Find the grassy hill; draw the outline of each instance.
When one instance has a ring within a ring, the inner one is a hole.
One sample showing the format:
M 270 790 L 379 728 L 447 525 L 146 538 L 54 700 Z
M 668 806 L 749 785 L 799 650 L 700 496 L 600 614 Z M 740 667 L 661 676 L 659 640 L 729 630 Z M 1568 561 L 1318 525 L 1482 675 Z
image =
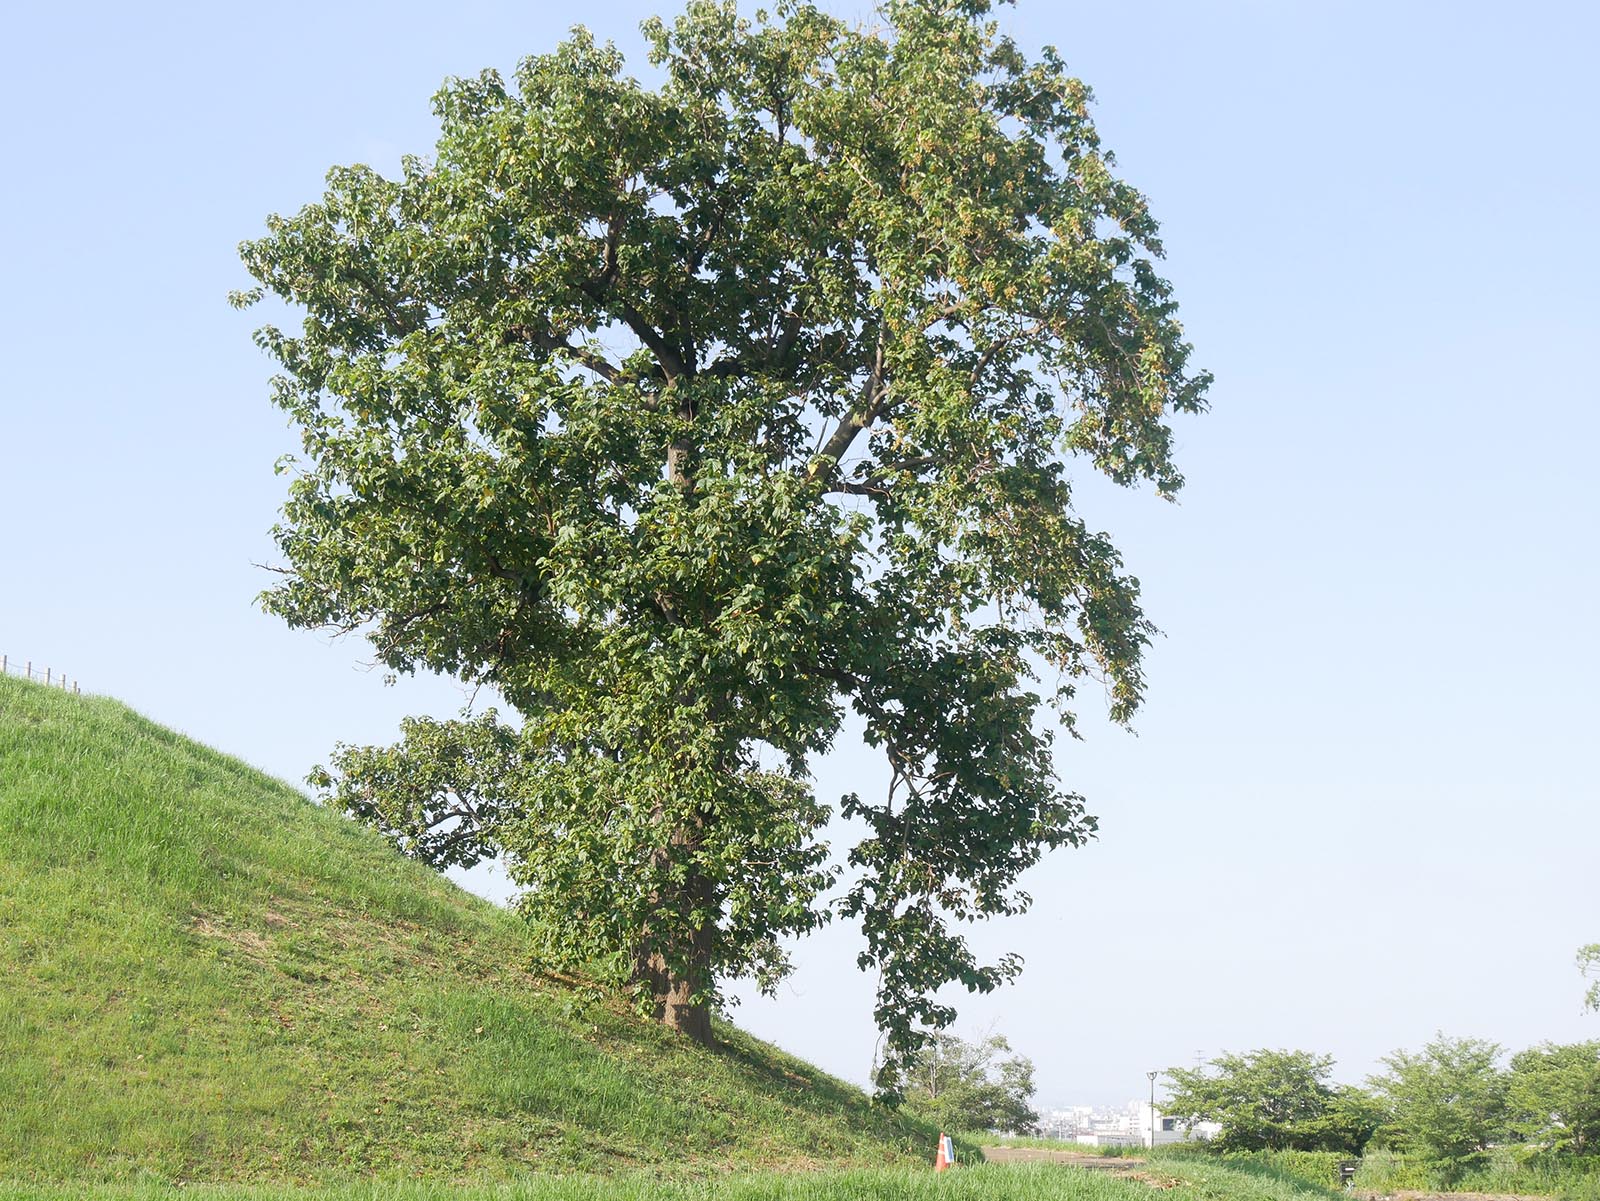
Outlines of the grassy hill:
M 698 1171 L 927 1160 L 933 1133 L 873 1108 L 860 1092 L 729 1027 L 720 1050 L 710 1053 L 529 971 L 519 920 L 395 854 L 385 843 L 272 778 L 149 722 L 122 705 L 0 677 L 0 1180 L 324 1182 L 379 1176 L 491 1182 L 537 1171 Z

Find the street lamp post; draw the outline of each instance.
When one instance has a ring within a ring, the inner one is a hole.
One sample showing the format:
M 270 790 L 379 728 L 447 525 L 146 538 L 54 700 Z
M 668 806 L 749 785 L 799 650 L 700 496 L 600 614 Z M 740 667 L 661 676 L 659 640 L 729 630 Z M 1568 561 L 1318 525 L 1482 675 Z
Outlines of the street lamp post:
M 1153 1070 L 1146 1073 L 1150 1084 L 1150 1147 L 1152 1153 L 1156 1144 L 1155 1133 L 1155 1110 L 1154 1087 L 1158 1071 Z

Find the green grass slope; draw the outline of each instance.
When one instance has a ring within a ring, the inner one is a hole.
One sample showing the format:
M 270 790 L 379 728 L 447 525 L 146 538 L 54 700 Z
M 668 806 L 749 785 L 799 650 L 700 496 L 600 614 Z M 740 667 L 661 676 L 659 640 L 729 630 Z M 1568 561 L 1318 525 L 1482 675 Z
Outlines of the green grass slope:
M 257 771 L 155 725 L 120 704 L 0 678 L 0 1181 L 173 1181 L 336 1182 L 370 1176 L 495 1182 L 537 1171 L 715 1173 L 726 1169 L 878 1164 L 931 1154 L 931 1132 L 872 1107 L 862 1093 L 728 1027 L 711 1053 L 529 971 L 519 920 L 395 854 L 382 840 Z

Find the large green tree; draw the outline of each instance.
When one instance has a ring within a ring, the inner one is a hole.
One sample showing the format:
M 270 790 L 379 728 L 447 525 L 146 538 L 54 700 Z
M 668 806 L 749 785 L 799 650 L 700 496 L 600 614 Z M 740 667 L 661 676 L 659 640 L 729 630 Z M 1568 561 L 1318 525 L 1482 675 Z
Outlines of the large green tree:
M 1051 848 L 1082 843 L 1095 825 L 1054 775 L 1048 715 L 1071 729 L 1074 689 L 1087 678 L 1125 721 L 1140 701 L 1149 625 L 1116 550 L 1074 512 L 1071 464 L 1170 495 L 1179 488 L 1168 415 L 1201 410 L 1208 377 L 1191 369 L 1144 198 L 1117 178 L 1089 120 L 1089 93 L 1051 49 L 1031 60 L 990 21 L 988 0 L 891 0 L 867 30 L 794 2 L 747 22 L 729 4 L 695 3 L 676 22 L 645 24 L 657 83 L 645 87 L 585 31 L 515 71 L 448 82 L 434 102 L 443 129 L 432 157 L 407 158 L 397 179 L 360 166 L 332 170 L 324 196 L 241 249 L 257 285 L 304 313 L 297 331 L 265 326 L 258 339 L 279 365 L 273 396 L 302 433 L 277 538 L 285 563 L 265 606 L 293 625 L 364 632 L 391 670 L 441 672 L 493 687 L 513 714 L 410 724 L 398 747 L 344 749 L 324 779 L 336 800 L 436 864 L 504 854 L 546 955 L 628 983 L 661 1020 L 705 1040 L 720 981 L 749 974 L 769 985 L 786 968 L 779 942 L 839 912 L 860 922 L 886 1044 L 883 1080 L 954 1012 L 934 994 L 948 983 L 988 991 L 1019 970 L 1015 957 L 981 963 L 952 924 L 1026 907 L 1017 878 Z M 832 808 L 814 797 L 807 770 L 853 711 L 889 765 L 886 792 L 842 798 L 856 840 L 839 861 L 818 838 Z
M 1575 1155 L 1593 1155 L 1600 1151 L 1600 1041 L 1566 1045 L 1546 1044 L 1517 1053 L 1511 1060 L 1507 1088 L 1507 1100 L 1513 1132 L 1526 1141 Z
M 1383 1059 L 1388 1071 L 1370 1081 L 1391 1108 L 1392 1122 L 1383 1132 L 1391 1143 L 1420 1152 L 1443 1169 L 1447 1177 L 1473 1164 L 1492 1143 L 1509 1133 L 1507 1102 L 1508 1077 L 1498 1064 L 1504 1050 L 1497 1043 L 1473 1038 L 1450 1038 L 1441 1034 L 1417 1053 L 1400 1050 Z
M 1359 1154 L 1382 1118 L 1375 1100 L 1363 1090 L 1332 1083 L 1333 1057 L 1304 1051 L 1262 1049 L 1240 1054 L 1222 1054 L 1200 1069 L 1171 1068 L 1165 1073 L 1171 1090 L 1164 1111 L 1191 1126 L 1203 1121 L 1217 1122 L 1221 1128 L 1213 1142 L 1217 1150 L 1331 1150 Z
M 1038 1113 L 1032 1108 L 1034 1064 L 1028 1057 L 1015 1054 L 1005 1037 L 993 1034 L 972 1042 L 942 1032 L 933 1035 L 908 1067 L 900 1087 L 909 1108 L 945 1130 L 968 1133 L 999 1132 L 1030 1134 L 1038 1127 Z

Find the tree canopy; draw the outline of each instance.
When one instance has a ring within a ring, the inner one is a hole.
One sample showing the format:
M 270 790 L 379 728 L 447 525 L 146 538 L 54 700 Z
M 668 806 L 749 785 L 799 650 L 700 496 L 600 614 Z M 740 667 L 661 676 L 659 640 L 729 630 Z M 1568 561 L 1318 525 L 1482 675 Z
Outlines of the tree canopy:
M 1417 1151 L 1445 1168 L 1459 1171 L 1468 1166 L 1507 1130 L 1507 1077 L 1498 1064 L 1504 1050 L 1494 1042 L 1469 1038 L 1451 1038 L 1440 1035 L 1419 1052 L 1397 1051 L 1382 1061 L 1389 1070 L 1371 1082 L 1390 1107 L 1392 1120 L 1387 1130 L 1389 1141 Z
M 1359 1154 L 1382 1119 L 1380 1110 L 1370 1095 L 1359 1089 L 1331 1083 L 1333 1057 L 1302 1051 L 1260 1049 L 1242 1054 L 1222 1054 L 1202 1069 L 1170 1068 L 1165 1075 L 1172 1090 L 1164 1110 L 1190 1127 L 1202 1121 L 1216 1122 L 1222 1127 L 1212 1143 L 1219 1150 L 1329 1150 Z
M 900 1087 L 908 1106 L 944 1130 L 968 1133 L 1001 1132 L 1030 1135 L 1037 1128 L 1038 1116 L 1031 1103 L 1035 1091 L 1032 1060 L 1014 1053 L 1005 1037 L 995 1034 L 972 1042 L 942 1032 L 932 1036 L 908 1068 Z
M 1046 852 L 1090 837 L 1095 822 L 1053 771 L 1051 728 L 1072 728 L 1075 689 L 1088 678 L 1124 722 L 1142 698 L 1141 656 L 1152 631 L 1116 548 L 1074 511 L 1072 464 L 1169 496 L 1179 489 L 1169 417 L 1203 409 L 1208 376 L 1191 368 L 1144 197 L 1117 178 L 1089 117 L 1090 94 L 1050 48 L 1032 59 L 995 27 L 987 0 L 889 0 L 869 30 L 796 2 L 746 21 L 730 3 L 695 3 L 677 20 L 644 25 L 657 82 L 647 87 L 583 30 L 515 71 L 449 81 L 434 99 L 442 131 L 431 157 L 407 157 L 396 179 L 360 165 L 332 170 L 323 197 L 241 247 L 257 286 L 234 297 L 241 306 L 272 292 L 302 314 L 297 330 L 263 326 L 257 339 L 278 365 L 272 395 L 301 433 L 276 540 L 285 562 L 263 604 L 292 625 L 364 633 L 390 670 L 441 672 L 494 689 L 506 711 L 410 722 L 395 748 L 343 748 L 321 781 L 338 802 L 436 865 L 503 855 L 546 957 L 630 986 L 660 1019 L 704 1040 L 721 981 L 751 975 L 769 987 L 787 967 L 781 943 L 838 913 L 861 924 L 890 1082 L 925 1037 L 954 1018 L 940 988 L 992 989 L 1019 970 L 1014 956 L 981 963 L 954 924 L 1027 907 L 1017 879 Z M 834 808 L 813 794 L 807 763 L 830 748 L 849 712 L 888 761 L 888 789 L 838 802 L 858 839 L 838 856 L 820 838 Z
M 1506 1085 L 1506 1096 L 1512 1132 L 1527 1142 L 1576 1155 L 1593 1155 L 1600 1151 L 1600 1041 L 1567 1045 L 1547 1044 L 1519 1052 L 1512 1057 Z

